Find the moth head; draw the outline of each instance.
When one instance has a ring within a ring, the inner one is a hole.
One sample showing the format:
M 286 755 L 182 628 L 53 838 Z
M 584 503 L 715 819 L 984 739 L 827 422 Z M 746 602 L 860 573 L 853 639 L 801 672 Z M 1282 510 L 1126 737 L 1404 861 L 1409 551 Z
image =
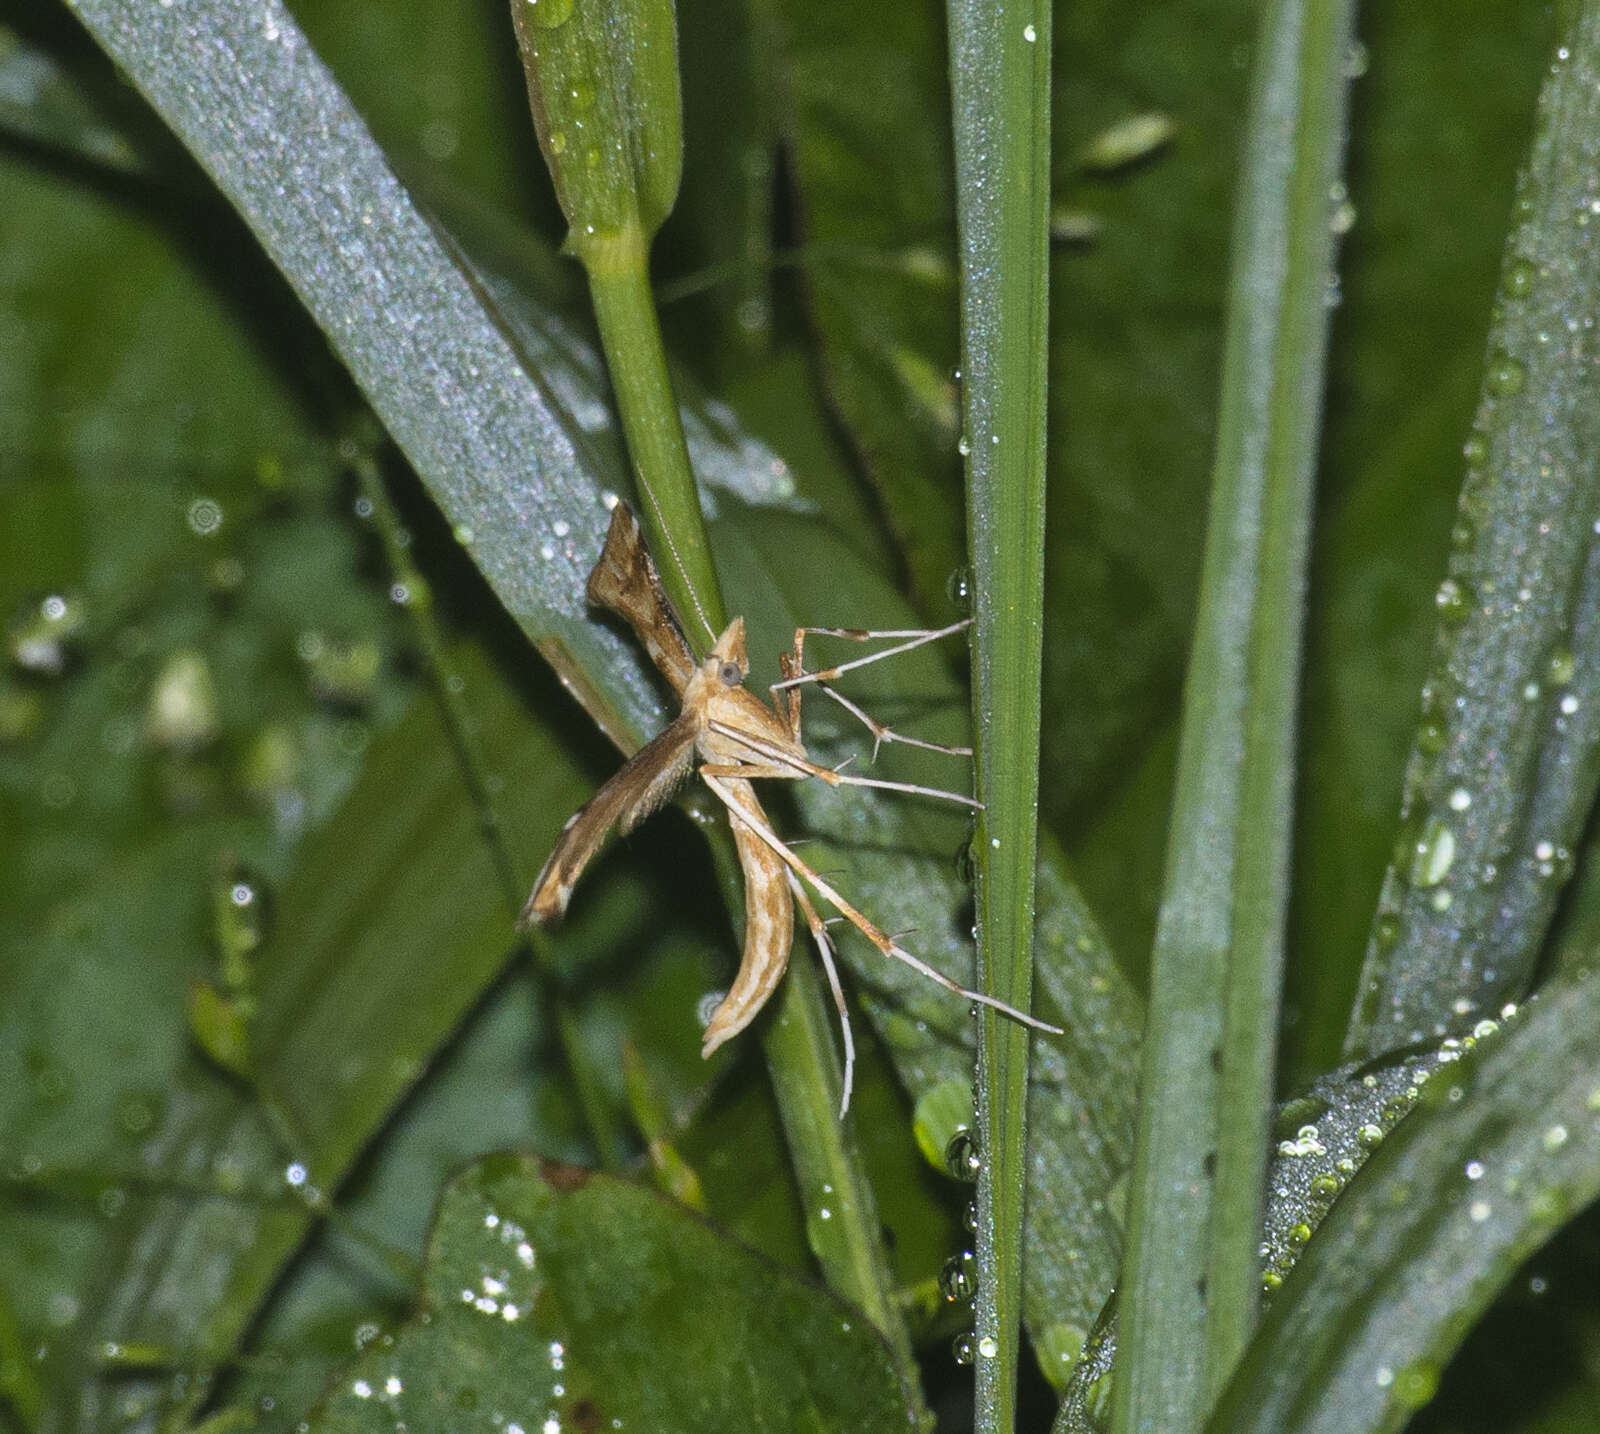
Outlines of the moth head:
M 735 617 L 718 638 L 706 660 L 705 667 L 707 674 L 728 688 L 742 686 L 748 671 L 748 662 L 743 617 Z

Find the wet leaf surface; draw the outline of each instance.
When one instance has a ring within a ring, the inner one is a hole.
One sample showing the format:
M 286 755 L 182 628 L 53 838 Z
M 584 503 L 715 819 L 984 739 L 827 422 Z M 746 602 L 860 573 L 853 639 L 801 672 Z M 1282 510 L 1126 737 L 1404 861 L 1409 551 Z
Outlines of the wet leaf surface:
M 774 1267 L 659 1196 L 584 1170 L 509 1155 L 491 1157 L 451 1182 L 443 1195 L 430 1242 L 422 1308 L 415 1322 L 377 1341 L 340 1379 L 309 1427 L 315 1431 L 360 1431 L 490 1421 L 498 1427 L 683 1431 L 898 1430 L 908 1426 L 888 1349 L 848 1306 Z

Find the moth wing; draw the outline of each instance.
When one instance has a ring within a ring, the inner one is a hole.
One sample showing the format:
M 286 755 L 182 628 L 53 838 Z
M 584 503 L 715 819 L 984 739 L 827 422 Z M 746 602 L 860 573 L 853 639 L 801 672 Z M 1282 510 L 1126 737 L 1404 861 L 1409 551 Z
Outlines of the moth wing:
M 695 725 L 682 716 L 632 756 L 566 824 L 518 919 L 518 929 L 553 920 L 565 912 L 576 881 L 616 825 L 626 834 L 658 808 L 683 780 L 692 762 L 695 748 Z
M 642 537 L 637 518 L 624 502 L 616 503 L 605 544 L 587 582 L 587 597 L 592 604 L 610 609 L 629 623 L 640 641 L 676 693 L 681 694 L 698 667 Z

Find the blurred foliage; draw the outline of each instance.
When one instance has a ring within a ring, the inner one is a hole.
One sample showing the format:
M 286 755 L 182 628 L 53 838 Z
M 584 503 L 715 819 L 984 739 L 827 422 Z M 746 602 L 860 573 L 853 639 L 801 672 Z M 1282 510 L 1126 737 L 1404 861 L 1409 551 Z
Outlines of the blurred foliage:
M 0 0 L 0 618 L 9 624 L 0 711 L 0 1263 L 0 1428 L 153 1428 L 229 1407 L 242 1427 L 291 1430 L 328 1387 L 378 1371 L 383 1340 L 447 1339 L 411 1320 L 430 1213 L 454 1170 L 500 1147 L 576 1164 L 602 1160 L 573 1073 L 575 1053 L 640 1172 L 622 1049 L 666 1120 L 713 1223 L 775 1264 L 692 1226 L 706 1262 L 823 1321 L 833 1307 L 793 1276 L 810 1272 L 805 1220 L 753 1042 L 700 1064 L 696 1007 L 728 974 L 734 941 L 685 818 L 670 813 L 609 855 L 580 891 L 570 921 L 528 953 L 513 950 L 503 858 L 526 880 L 565 817 L 615 761 L 518 636 L 403 464 L 380 452 L 449 644 L 446 671 L 430 674 L 350 466 L 373 451 L 355 393 L 284 283 L 62 7 Z M 684 188 L 659 250 L 668 344 L 715 395 L 691 416 L 796 491 L 762 513 L 725 501 L 733 594 L 781 576 L 758 646 L 795 620 L 856 621 L 855 598 L 944 619 L 961 553 L 947 100 L 940 8 L 683 1 Z M 1052 856 L 1053 942 L 1109 944 L 1137 980 L 1157 901 L 1178 690 L 1198 564 L 1234 159 L 1254 9 L 1235 0 L 1130 10 L 1097 1 L 1057 14 L 1057 200 L 1096 221 L 1092 237 L 1059 240 L 1055 256 L 1043 807 L 1094 909 L 1078 909 Z M 1517 164 L 1551 32 L 1546 11 L 1504 0 L 1471 13 L 1430 0 L 1367 14 L 1354 79 L 1350 220 L 1339 271 L 1307 667 L 1286 1083 L 1333 1064 L 1392 836 Z M 318 2 L 296 14 L 402 172 L 452 225 L 550 245 L 563 231 L 534 143 L 504 5 Z M 884 1023 L 864 1054 L 854 1118 L 937 1406 L 959 1429 L 964 1374 L 945 1353 L 964 1316 L 934 1284 L 962 1243 L 966 1191 L 919 1155 L 906 1088 L 959 1096 L 963 1056 L 936 1028 L 894 1030 L 897 985 L 863 992 Z M 1470 1351 L 1445 1378 L 1429 1429 L 1573 1430 L 1593 1423 L 1592 1221 L 1512 1293 L 1523 1401 L 1506 1406 L 1501 1362 Z M 1097 1302 L 1063 1273 L 1115 1260 L 1117 1189 L 1091 1171 L 1100 1226 L 1084 1235 L 1039 1203 L 1046 1295 L 1072 1314 L 1029 1310 L 1034 1345 L 1059 1385 Z M 204 1057 L 188 1014 L 194 982 L 237 996 L 216 914 L 245 880 L 267 913 L 248 965 L 252 1064 L 230 1073 Z M 430 681 L 459 686 L 510 851 L 491 852 Z M 1171 143 L 1111 172 L 1080 162 L 1090 140 L 1136 112 L 1168 117 Z M 689 1218 L 606 1180 L 609 1194 L 669 1249 Z M 1091 1127 L 1112 1170 L 1127 1150 L 1118 1120 L 1060 1102 L 1039 1123 Z M 916 816 L 913 831 L 951 891 L 961 823 Z M 1049 1078 L 1127 1080 L 1131 1051 L 1071 1052 Z M 581 1221 L 550 1237 L 570 1262 L 587 1237 Z M 838 1355 L 871 1364 L 869 1341 L 840 1330 Z M 559 277 L 538 298 L 570 316 Z M 917 679 L 945 691 L 937 659 Z M 1132 1008 L 1113 992 L 1114 1034 Z

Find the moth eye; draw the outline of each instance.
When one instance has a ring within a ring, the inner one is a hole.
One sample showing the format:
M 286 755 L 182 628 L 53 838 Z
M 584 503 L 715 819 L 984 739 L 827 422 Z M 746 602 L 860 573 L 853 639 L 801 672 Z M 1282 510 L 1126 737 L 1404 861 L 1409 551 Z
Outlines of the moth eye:
M 720 670 L 720 678 L 727 687 L 736 687 L 742 685 L 743 677 L 738 665 L 731 661 L 722 663 Z

